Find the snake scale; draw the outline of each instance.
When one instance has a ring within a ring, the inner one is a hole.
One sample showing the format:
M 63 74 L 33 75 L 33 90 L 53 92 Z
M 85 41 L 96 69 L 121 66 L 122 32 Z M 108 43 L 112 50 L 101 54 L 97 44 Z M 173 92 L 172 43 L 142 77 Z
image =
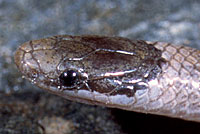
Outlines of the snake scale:
M 60 35 L 26 42 L 19 47 L 15 54 L 15 63 L 24 76 L 33 83 L 45 90 L 73 101 L 90 104 L 117 108 L 131 111 L 154 114 L 200 122 L 200 51 L 196 49 L 184 46 L 160 42 L 151 42 L 139 40 L 132 40 L 121 37 L 112 37 L 92 35 L 73 36 L 69 35 Z

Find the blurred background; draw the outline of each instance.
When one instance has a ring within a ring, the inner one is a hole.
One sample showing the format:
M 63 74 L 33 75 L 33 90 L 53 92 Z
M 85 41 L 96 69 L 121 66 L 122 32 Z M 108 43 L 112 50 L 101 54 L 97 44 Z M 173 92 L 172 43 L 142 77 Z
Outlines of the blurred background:
M 23 43 L 30 40 L 61 34 L 79 35 L 84 34 L 92 34 L 127 37 L 131 39 L 168 42 L 185 45 L 200 49 L 200 1 L 198 0 L 113 0 L 41 0 L 0 0 L 0 134 L 38 134 L 42 133 L 53 134 L 115 134 L 149 133 L 200 133 L 200 124 L 198 123 L 163 117 L 119 110 L 81 104 L 68 101 L 61 98 L 44 92 L 22 78 L 20 73 L 17 70 L 13 60 L 13 55 L 16 49 Z

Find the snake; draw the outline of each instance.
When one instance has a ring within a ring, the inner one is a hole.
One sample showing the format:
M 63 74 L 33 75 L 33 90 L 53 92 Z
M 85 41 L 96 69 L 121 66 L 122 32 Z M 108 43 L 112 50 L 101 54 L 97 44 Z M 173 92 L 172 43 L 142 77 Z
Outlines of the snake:
M 132 40 L 124 37 L 92 35 L 81 35 L 77 36 L 67 35 L 58 35 L 50 37 L 28 41 L 21 45 L 17 50 L 14 57 L 16 65 L 25 78 L 44 90 L 72 101 L 94 105 L 98 105 L 112 108 L 116 108 L 131 111 L 159 115 L 191 121 L 200 122 L 200 51 L 194 48 L 162 42 L 153 42 L 141 40 Z

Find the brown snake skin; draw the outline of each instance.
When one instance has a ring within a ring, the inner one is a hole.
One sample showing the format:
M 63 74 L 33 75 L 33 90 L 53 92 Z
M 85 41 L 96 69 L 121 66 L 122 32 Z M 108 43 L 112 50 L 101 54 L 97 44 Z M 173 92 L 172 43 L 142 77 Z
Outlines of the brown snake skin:
M 35 82 L 36 85 L 55 94 L 74 101 L 90 104 L 100 105 L 128 110 L 133 111 L 145 113 L 150 113 L 155 114 L 184 119 L 184 120 L 188 120 L 200 122 L 200 52 L 199 50 L 188 47 L 159 42 L 147 42 L 147 44 L 154 44 L 154 46 L 162 52 L 162 58 L 166 59 L 166 64 L 162 66 L 162 72 L 159 76 L 152 80 L 147 82 L 148 88 L 145 90 L 140 90 L 136 91 L 134 97 L 129 97 L 122 95 L 109 96 L 96 92 L 92 92 L 81 90 L 75 92 L 71 90 L 66 90 L 62 91 L 52 86 Z M 51 39 L 41 40 L 32 41 L 30 46 L 30 42 L 24 43 L 17 51 L 15 55 L 15 62 L 19 69 L 27 79 L 32 80 L 26 73 L 34 72 L 35 62 L 31 62 L 30 68 L 26 68 L 26 64 L 28 64 L 30 59 L 32 58 L 36 61 L 39 60 L 37 57 L 31 57 L 30 53 L 34 52 L 35 50 L 40 49 L 43 51 L 48 49 L 52 49 L 51 44 L 52 46 Z M 48 56 L 47 59 L 54 56 L 47 53 L 43 54 Z M 70 40 L 67 35 L 64 40 Z M 34 44 L 40 44 L 40 47 L 39 47 Z M 41 61 L 37 64 L 42 65 Z M 54 62 L 53 62 L 55 64 L 59 64 Z M 51 59 L 48 60 L 51 62 Z M 33 46 L 37 46 L 34 48 Z

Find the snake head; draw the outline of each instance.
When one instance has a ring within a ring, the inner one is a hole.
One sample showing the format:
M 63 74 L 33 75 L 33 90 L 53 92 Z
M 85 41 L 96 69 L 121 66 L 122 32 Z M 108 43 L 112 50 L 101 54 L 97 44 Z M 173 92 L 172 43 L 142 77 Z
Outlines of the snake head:
M 157 49 L 151 44 L 149 44 L 144 41 L 132 41 L 128 39 L 119 37 L 91 36 L 87 35 L 83 36 L 76 36 L 65 35 L 61 36 L 56 36 L 27 42 L 21 45 L 16 52 L 15 57 L 15 63 L 24 76 L 33 83 L 44 89 L 67 98 L 72 98 L 75 96 L 81 100 L 85 97 L 90 101 L 94 93 L 105 96 L 103 97 L 114 96 L 123 96 L 128 98 L 134 97 L 135 92 L 138 90 L 147 90 L 148 86 L 148 82 L 157 77 L 161 72 L 160 63 L 165 61 L 161 57 L 161 51 Z

